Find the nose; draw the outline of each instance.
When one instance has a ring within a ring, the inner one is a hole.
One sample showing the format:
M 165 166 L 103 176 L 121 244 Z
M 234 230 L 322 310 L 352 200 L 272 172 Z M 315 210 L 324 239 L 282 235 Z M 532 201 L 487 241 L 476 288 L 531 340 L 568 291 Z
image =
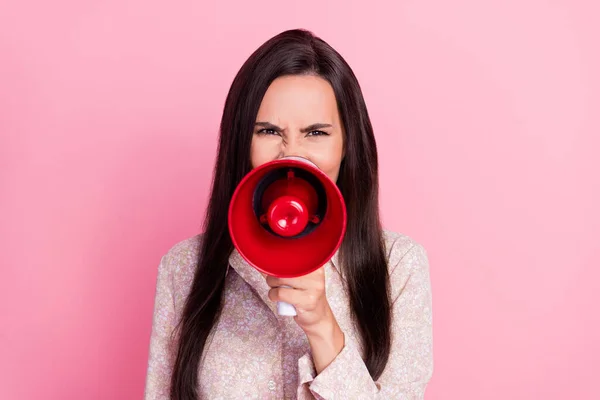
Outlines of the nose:
M 291 139 L 286 143 L 282 143 L 282 146 L 280 154 L 282 158 L 285 157 L 295 156 L 298 157 L 309 158 L 307 153 L 298 139 L 294 138 L 295 139 Z

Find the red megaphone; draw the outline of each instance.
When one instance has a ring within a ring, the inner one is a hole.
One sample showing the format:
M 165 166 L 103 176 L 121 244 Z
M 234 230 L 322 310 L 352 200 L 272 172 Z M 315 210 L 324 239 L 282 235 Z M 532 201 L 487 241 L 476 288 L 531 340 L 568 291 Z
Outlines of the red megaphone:
M 286 157 L 263 164 L 249 172 L 242 180 L 236 189 L 230 203 L 228 218 L 229 231 L 233 244 L 243 258 L 256 269 L 268 275 L 284 278 L 296 277 L 308 274 L 323 266 L 335 253 L 341 244 L 346 228 L 346 209 L 344 199 L 336 185 L 329 177 L 310 161 L 301 157 Z M 280 309 L 280 315 L 296 315 L 286 313 Z

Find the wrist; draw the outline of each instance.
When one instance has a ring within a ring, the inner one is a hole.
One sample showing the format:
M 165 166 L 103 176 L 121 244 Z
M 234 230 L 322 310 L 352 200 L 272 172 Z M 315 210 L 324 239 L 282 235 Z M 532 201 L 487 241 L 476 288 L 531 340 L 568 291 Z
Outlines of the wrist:
M 329 311 L 324 318 L 319 321 L 308 326 L 304 326 L 303 329 L 308 338 L 315 340 L 322 341 L 331 339 L 336 333 L 337 330 L 341 330 L 333 314 Z
M 323 341 L 332 338 L 334 334 L 336 329 L 337 321 L 327 319 L 320 322 L 309 327 L 306 326 L 305 333 L 309 339 L 318 340 Z
M 306 333 L 312 354 L 315 368 L 318 374 L 330 364 L 344 348 L 345 342 L 345 337 L 343 332 L 334 318 L 333 320 L 323 321 L 320 326 Z
M 327 353 L 335 353 L 336 356 L 341 351 L 344 346 L 345 337 L 343 332 L 335 319 L 324 321 L 310 330 L 305 332 L 309 343 L 312 349 L 327 349 Z

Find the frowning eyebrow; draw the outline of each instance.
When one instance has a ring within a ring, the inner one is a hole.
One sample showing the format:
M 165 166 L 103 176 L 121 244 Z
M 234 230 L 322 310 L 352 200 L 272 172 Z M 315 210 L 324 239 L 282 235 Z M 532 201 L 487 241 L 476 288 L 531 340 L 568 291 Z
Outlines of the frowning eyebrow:
M 333 127 L 332 126 L 331 124 L 321 123 L 316 123 L 301 129 L 301 133 L 306 133 L 321 129 Z M 285 130 L 278 126 L 273 124 L 269 122 L 257 122 L 256 121 L 255 126 L 260 126 L 266 129 L 269 129 L 274 130 L 279 132 L 283 132 Z
M 301 130 L 302 133 L 309 133 L 309 132 L 321 129 L 333 127 L 332 126 L 331 124 L 320 123 L 316 123 L 302 129 Z

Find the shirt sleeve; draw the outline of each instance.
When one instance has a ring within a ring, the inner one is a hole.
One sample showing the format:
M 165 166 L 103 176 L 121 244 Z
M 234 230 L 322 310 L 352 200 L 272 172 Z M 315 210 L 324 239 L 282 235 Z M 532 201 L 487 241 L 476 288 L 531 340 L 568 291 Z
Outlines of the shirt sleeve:
M 392 346 L 389 358 L 384 371 L 375 383 L 371 377 L 358 350 L 347 344 L 329 366 L 311 380 L 312 376 L 304 377 L 303 382 L 310 382 L 309 390 L 316 399 L 405 399 L 415 400 L 424 398 L 425 389 L 433 373 L 433 357 L 431 292 L 428 257 L 423 247 L 415 243 L 406 254 L 392 267 L 390 276 L 392 291 L 393 310 L 392 331 Z M 315 371 L 306 369 L 305 375 Z
M 175 326 L 175 313 L 173 291 L 173 282 L 171 273 L 168 267 L 167 256 L 163 256 L 159 265 L 154 302 L 154 308 L 149 349 L 149 355 L 146 378 L 144 400 L 165 400 L 169 399 L 169 389 L 173 363 L 173 351 L 171 339 L 171 334 Z

